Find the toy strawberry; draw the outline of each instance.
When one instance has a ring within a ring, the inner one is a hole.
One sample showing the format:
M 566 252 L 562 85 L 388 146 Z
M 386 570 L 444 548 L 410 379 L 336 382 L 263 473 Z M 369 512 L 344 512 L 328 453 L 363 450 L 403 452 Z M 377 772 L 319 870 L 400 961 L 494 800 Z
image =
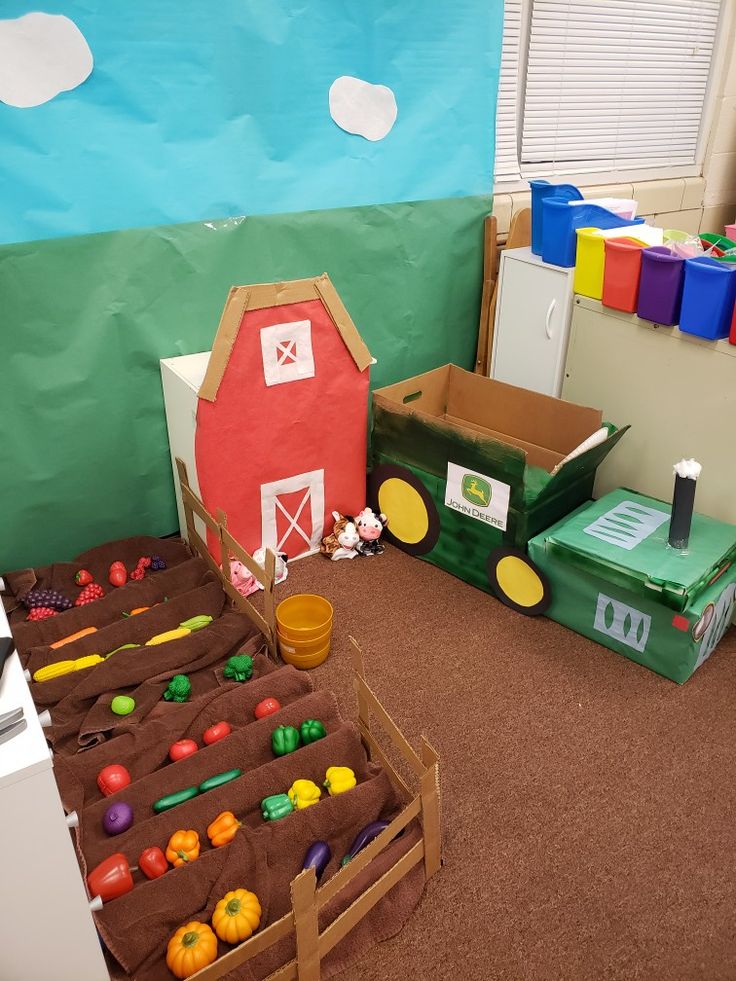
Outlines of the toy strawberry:
M 77 606 L 82 606 L 94 601 L 104 596 L 104 591 L 101 586 L 95 583 L 91 583 L 85 586 L 77 598 L 74 605 Z
M 76 585 L 83 587 L 90 584 L 94 581 L 91 573 L 85 569 L 81 569 L 76 574 L 74 578 Z

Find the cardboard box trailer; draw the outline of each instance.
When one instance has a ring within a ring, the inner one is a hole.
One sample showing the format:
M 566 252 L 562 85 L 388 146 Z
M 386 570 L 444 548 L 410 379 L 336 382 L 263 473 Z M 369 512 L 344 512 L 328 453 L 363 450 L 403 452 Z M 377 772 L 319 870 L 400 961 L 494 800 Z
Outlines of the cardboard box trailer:
M 597 467 L 627 431 L 603 422 L 601 410 L 576 405 L 486 378 L 451 364 L 373 392 L 372 467 L 368 490 L 372 506 L 389 517 L 386 537 L 404 551 L 422 558 L 495 595 L 512 608 L 529 615 L 543 613 L 550 603 L 549 582 L 525 555 L 527 541 L 590 498 Z

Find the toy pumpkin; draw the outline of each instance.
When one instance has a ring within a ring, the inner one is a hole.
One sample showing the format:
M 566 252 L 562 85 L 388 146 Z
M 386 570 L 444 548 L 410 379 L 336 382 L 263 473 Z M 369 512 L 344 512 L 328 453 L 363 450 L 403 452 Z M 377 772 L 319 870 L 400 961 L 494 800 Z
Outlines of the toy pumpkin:
M 167 946 L 166 961 L 169 970 L 179 979 L 186 979 L 217 959 L 217 938 L 208 924 L 195 921 L 190 921 L 178 929 L 170 939 Z
M 238 889 L 227 893 L 215 908 L 212 918 L 212 925 L 218 937 L 227 943 L 236 944 L 246 940 L 259 927 L 261 918 L 261 906 L 256 894 L 244 889 Z

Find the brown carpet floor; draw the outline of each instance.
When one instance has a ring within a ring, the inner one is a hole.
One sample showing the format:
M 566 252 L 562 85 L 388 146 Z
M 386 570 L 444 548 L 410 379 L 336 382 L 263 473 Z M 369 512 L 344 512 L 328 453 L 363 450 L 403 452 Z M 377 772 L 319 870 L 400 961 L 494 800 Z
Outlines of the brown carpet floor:
M 551 981 L 736 979 L 736 712 L 736 630 L 732 629 L 709 661 L 682 688 L 543 618 L 530 620 L 432 566 L 389 547 L 383 556 L 332 563 L 318 556 L 295 563 L 277 596 L 310 591 L 326 594 L 335 607 L 335 632 L 331 657 L 311 674 L 317 686 L 337 691 L 345 714 L 355 717 L 347 638 L 352 633 L 365 650 L 368 681 L 412 742 L 423 732 L 442 756 L 444 868 L 430 883 L 417 910 L 399 936 L 370 950 L 349 975 L 361 981 L 497 981 Z

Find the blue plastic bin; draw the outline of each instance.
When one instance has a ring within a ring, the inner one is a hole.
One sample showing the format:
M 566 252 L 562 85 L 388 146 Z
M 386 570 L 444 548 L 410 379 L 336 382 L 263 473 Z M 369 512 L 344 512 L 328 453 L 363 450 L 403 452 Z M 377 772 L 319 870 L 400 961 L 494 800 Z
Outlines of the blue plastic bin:
M 542 200 L 543 219 L 542 236 L 542 258 L 544 262 L 565 267 L 575 266 L 576 250 L 576 229 L 585 227 L 608 229 L 644 224 L 644 218 L 633 219 L 620 216 L 602 207 L 593 204 L 569 205 L 567 200 L 562 200 L 556 197 L 547 197 Z
M 537 255 L 542 255 L 543 243 L 543 214 L 542 203 L 544 199 L 553 196 L 565 201 L 582 200 L 584 196 L 577 187 L 571 184 L 551 184 L 548 180 L 541 179 L 530 181 L 532 214 L 531 219 L 531 251 Z
M 704 255 L 685 260 L 685 273 L 679 326 L 681 331 L 699 336 L 709 340 L 716 340 L 728 337 L 736 298 L 736 266 Z

